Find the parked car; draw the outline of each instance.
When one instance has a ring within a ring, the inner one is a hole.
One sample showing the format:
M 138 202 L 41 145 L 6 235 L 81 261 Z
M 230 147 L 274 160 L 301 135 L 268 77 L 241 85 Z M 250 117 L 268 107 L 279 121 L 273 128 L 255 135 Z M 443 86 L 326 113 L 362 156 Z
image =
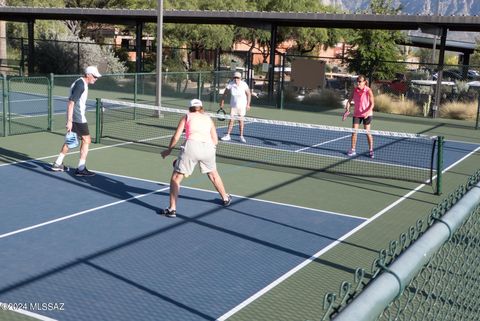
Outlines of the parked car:
M 448 69 L 450 70 L 444 70 L 443 73 L 443 80 L 453 80 L 451 81 L 460 80 L 464 80 L 464 78 L 458 70 L 452 69 Z M 433 80 L 437 80 L 438 76 L 438 72 L 437 72 L 432 75 L 433 79 Z
M 454 69 L 443 70 L 443 79 L 445 80 L 460 81 L 473 80 L 480 79 L 480 73 L 474 70 L 468 70 L 466 76 L 463 75 L 460 70 Z M 432 75 L 434 80 L 435 80 L 439 77 L 437 72 Z
M 467 71 L 467 76 L 468 74 L 469 79 L 475 80 L 480 79 L 480 72 L 471 69 Z

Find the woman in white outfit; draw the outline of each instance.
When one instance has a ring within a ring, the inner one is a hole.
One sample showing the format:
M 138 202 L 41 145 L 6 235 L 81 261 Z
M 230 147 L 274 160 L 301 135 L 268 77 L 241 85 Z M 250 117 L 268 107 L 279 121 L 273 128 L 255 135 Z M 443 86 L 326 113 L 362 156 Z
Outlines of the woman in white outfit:
M 229 121 L 227 132 L 221 139 L 223 141 L 230 141 L 231 137 L 230 135 L 233 129 L 234 123 L 234 119 L 237 118 L 239 123 L 240 142 L 246 143 L 246 139 L 244 137 L 244 117 L 246 113 L 252 107 L 250 106 L 251 100 L 251 92 L 247 83 L 241 80 L 241 72 L 235 72 L 233 76 L 233 80 L 228 83 L 225 90 L 223 95 L 220 101 L 220 107 L 223 108 L 226 95 L 230 91 L 230 104 L 231 108 L 230 115 L 232 116 Z

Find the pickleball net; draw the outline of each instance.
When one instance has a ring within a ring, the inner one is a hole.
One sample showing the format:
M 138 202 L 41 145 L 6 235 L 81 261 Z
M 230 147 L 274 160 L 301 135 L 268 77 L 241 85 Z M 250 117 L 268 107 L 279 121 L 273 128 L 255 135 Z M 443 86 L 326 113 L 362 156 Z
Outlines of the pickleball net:
M 288 171 L 299 170 L 310 172 L 318 171 L 338 174 L 384 178 L 431 184 L 435 175 L 441 170 L 441 137 L 405 133 L 378 131 L 369 131 L 374 140 L 374 159 L 370 158 L 366 135 L 367 131 L 361 129 L 357 130 L 356 156 L 350 157 L 346 154 L 351 147 L 352 128 L 337 127 L 248 117 L 244 118 L 246 143 L 241 142 L 238 133 L 238 124 L 236 120 L 230 141 L 219 140 L 226 132 L 231 115 L 221 116 L 226 120 L 220 121 L 215 113 L 209 113 L 216 125 L 219 138 L 217 149 L 217 161 L 259 167 L 265 167 Z M 97 112 L 97 142 L 129 147 L 137 146 L 166 148 L 180 120 L 189 110 L 179 109 L 105 99 L 98 101 Z M 180 148 L 180 142 L 175 149 Z

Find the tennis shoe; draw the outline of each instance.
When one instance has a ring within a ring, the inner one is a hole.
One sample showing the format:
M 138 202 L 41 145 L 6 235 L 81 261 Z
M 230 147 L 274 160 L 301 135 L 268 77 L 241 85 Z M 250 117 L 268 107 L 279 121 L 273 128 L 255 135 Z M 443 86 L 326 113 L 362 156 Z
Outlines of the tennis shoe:
M 375 151 L 371 150 L 369 152 L 369 157 L 372 159 L 374 159 L 374 152 Z
M 230 135 L 228 134 L 224 135 L 221 139 L 223 141 L 230 141 L 231 139 Z
M 226 207 L 230 205 L 232 201 L 232 197 L 229 193 L 227 196 L 227 199 L 225 200 L 223 200 L 223 205 Z
M 240 136 L 240 140 L 242 143 L 246 143 L 246 139 L 242 136 Z
M 352 149 L 348 151 L 347 155 L 350 157 L 355 156 L 356 155 L 356 151 L 353 149 Z
M 79 170 L 77 167 L 77 170 L 75 172 L 75 176 L 84 177 L 88 177 L 95 176 L 95 173 L 90 171 L 85 167 L 83 170 Z
M 65 167 L 63 163 L 59 165 L 55 163 L 53 163 L 52 167 L 51 165 L 51 170 L 57 172 L 61 172 L 65 171 Z
M 175 218 L 176 216 L 176 210 L 172 210 L 168 208 L 164 209 L 162 209 L 157 211 L 158 214 L 163 215 L 170 218 Z

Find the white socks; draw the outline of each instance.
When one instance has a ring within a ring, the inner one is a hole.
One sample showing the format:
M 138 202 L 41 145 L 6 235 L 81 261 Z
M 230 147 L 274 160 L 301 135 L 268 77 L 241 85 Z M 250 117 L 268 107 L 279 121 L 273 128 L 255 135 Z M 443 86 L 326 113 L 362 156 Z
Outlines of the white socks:
M 62 153 L 60 153 L 56 161 L 54 162 L 58 165 L 61 165 L 62 164 L 64 159 L 66 155 Z
M 78 170 L 80 170 L 80 171 L 84 169 L 85 167 L 86 160 L 81 160 L 80 158 L 78 165 Z

